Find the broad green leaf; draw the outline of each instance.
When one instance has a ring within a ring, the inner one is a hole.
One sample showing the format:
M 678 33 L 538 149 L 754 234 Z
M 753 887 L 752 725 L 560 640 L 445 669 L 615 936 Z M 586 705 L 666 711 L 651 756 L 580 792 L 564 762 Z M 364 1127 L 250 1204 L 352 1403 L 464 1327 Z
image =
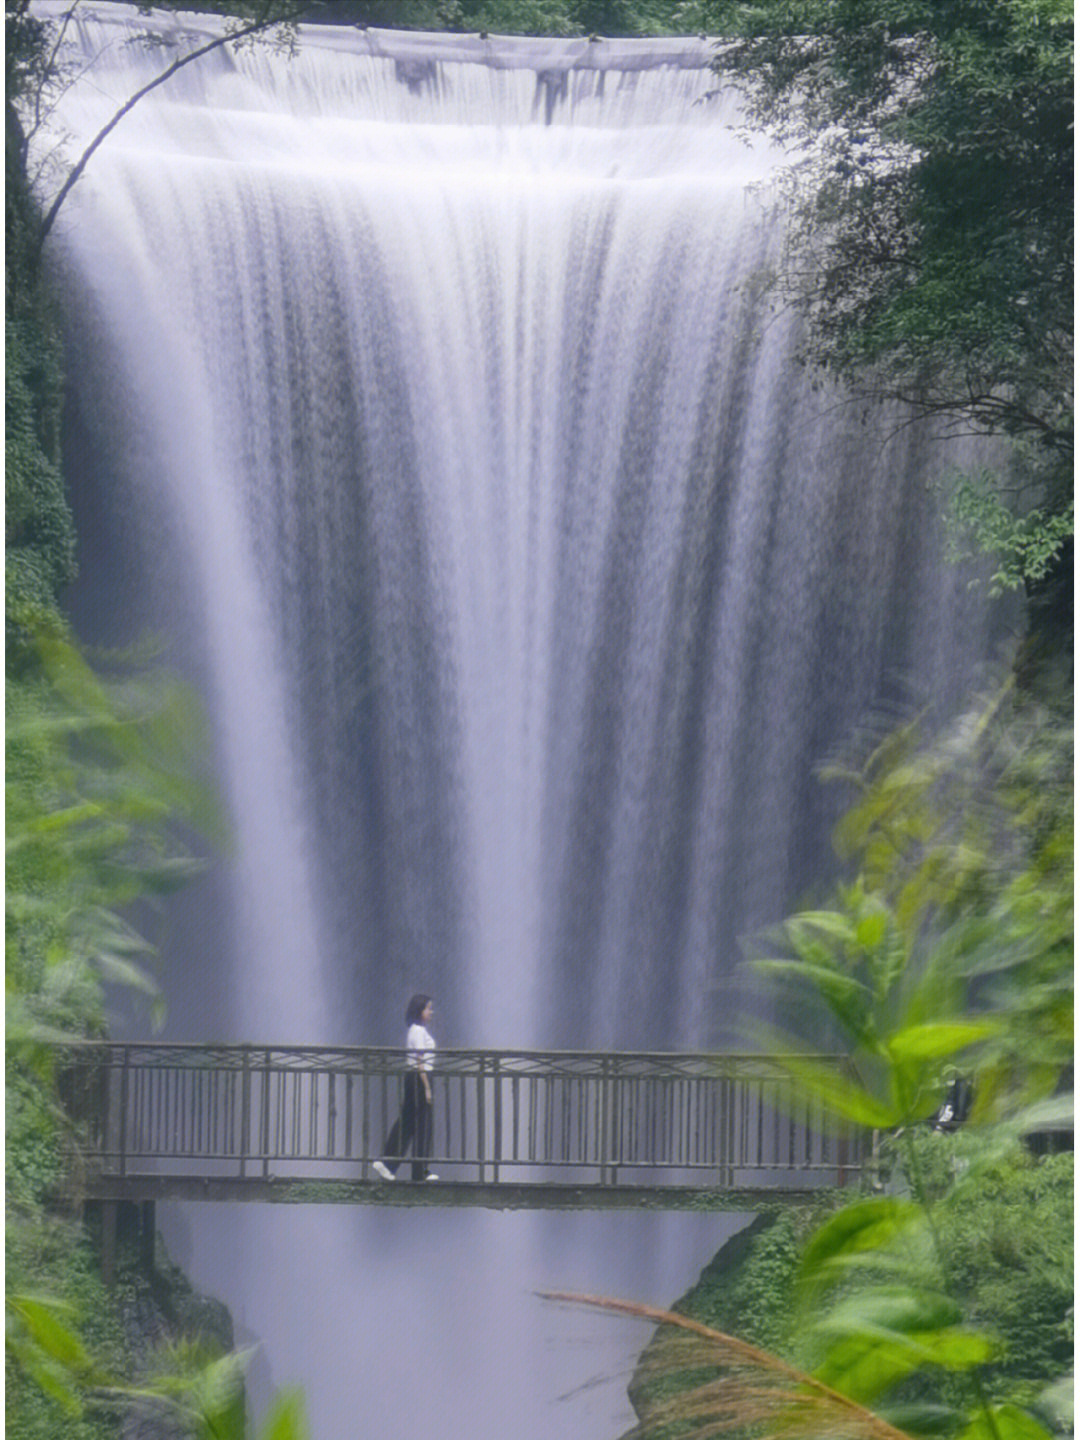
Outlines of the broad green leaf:
M 753 968 L 764 977 L 792 980 L 812 988 L 857 1041 L 862 1040 L 866 1032 L 866 1014 L 873 997 L 869 989 L 854 977 L 835 969 L 808 961 L 763 960 L 755 963 Z
M 873 1401 L 908 1376 L 925 1369 L 941 1368 L 953 1371 L 965 1371 L 987 1363 L 996 1351 L 988 1337 L 958 1327 L 909 1333 L 874 1326 L 842 1335 L 815 1371 L 816 1378 L 864 1404 Z
M 952 1406 L 927 1402 L 903 1402 L 892 1405 L 884 1402 L 877 1407 L 878 1413 L 893 1426 L 910 1436 L 938 1436 L 955 1434 L 958 1413 Z
M 943 1060 L 1005 1031 L 1005 1021 L 999 1017 L 987 1017 L 977 1020 L 934 1022 L 909 1027 L 889 1037 L 886 1042 L 889 1054 L 898 1062 Z
M 955 1371 L 971 1369 L 991 1362 L 998 1352 L 998 1344 L 988 1335 L 957 1327 L 935 1333 L 929 1333 L 921 1338 L 925 1349 L 925 1364 Z
M 83 1408 L 81 1397 L 65 1377 L 65 1372 L 50 1361 L 32 1344 L 9 1339 L 6 1345 L 6 1352 L 9 1358 L 25 1372 L 43 1392 L 58 1402 L 67 1413 L 73 1416 L 81 1414 Z
M 831 1347 L 814 1372 L 816 1379 L 859 1403 L 869 1404 L 920 1369 L 920 1357 L 904 1338 L 898 1342 L 871 1335 L 845 1336 Z
M 44 1352 L 73 1372 L 88 1372 L 91 1367 L 88 1355 L 79 1337 L 59 1316 L 71 1315 L 71 1307 L 62 1302 L 24 1294 L 9 1296 L 7 1300 L 8 1309 L 21 1321 L 28 1333 Z
M 835 1279 L 837 1269 L 869 1251 L 883 1251 L 914 1227 L 924 1224 L 923 1210 L 913 1202 L 900 1197 L 883 1196 L 860 1201 L 845 1207 L 821 1225 L 811 1236 L 804 1250 L 798 1280 L 800 1286 L 812 1288 Z
M 204 1367 L 195 1378 L 190 1393 L 191 1406 L 200 1419 L 201 1429 L 213 1440 L 245 1440 L 244 1375 L 253 1351 L 250 1347 L 244 1351 L 232 1352 Z
M 290 1389 L 275 1397 L 260 1433 L 260 1440 L 309 1440 L 310 1434 L 302 1390 Z
M 998 1404 L 976 1413 L 968 1427 L 959 1435 L 958 1440 L 1054 1440 L 1053 1432 L 1049 1431 L 1028 1412 L 1013 1404 Z
M 835 1067 L 794 1056 L 782 1057 L 781 1063 L 803 1090 L 803 1098 L 810 1096 L 819 1101 L 832 1116 L 869 1128 L 892 1129 L 904 1123 L 908 1118 L 903 1110 L 867 1090 L 854 1079 L 838 1072 Z
M 919 1288 L 914 1278 L 910 1284 L 881 1286 L 848 1297 L 830 1311 L 820 1322 L 823 1331 L 854 1335 L 863 1334 L 885 1338 L 916 1335 L 943 1330 L 956 1324 L 961 1315 L 957 1302 L 937 1289 Z
M 874 950 L 882 943 L 886 936 L 888 929 L 888 914 L 881 909 L 860 918 L 855 928 L 855 938 L 858 944 L 865 950 Z

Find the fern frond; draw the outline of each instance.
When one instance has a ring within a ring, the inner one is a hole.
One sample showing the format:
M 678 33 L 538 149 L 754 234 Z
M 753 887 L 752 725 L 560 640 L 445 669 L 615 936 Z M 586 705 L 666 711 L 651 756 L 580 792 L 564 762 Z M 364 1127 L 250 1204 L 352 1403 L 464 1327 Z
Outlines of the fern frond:
M 645 1380 L 639 1400 L 640 1423 L 632 1435 L 643 1440 L 663 1434 L 683 1440 L 702 1440 L 723 1435 L 753 1436 L 755 1440 L 865 1440 L 910 1440 L 909 1436 L 863 1406 L 773 1354 L 681 1314 L 640 1303 L 565 1292 L 544 1292 L 545 1299 L 587 1306 L 650 1322 L 663 1328 L 646 1353 L 642 1369 Z

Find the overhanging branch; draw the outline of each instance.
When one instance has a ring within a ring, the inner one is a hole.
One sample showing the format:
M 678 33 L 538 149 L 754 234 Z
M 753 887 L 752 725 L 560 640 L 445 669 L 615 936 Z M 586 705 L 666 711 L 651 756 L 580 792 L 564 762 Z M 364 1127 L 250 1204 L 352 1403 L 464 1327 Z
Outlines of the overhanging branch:
M 181 69 L 224 45 L 247 38 L 272 27 L 297 22 L 311 7 L 310 3 L 292 7 L 269 18 L 260 19 L 223 34 L 178 58 L 159 75 L 131 95 L 94 137 L 76 162 L 48 209 L 41 223 L 34 255 L 37 260 L 62 206 L 81 177 L 94 154 L 117 126 L 145 96 L 166 82 Z

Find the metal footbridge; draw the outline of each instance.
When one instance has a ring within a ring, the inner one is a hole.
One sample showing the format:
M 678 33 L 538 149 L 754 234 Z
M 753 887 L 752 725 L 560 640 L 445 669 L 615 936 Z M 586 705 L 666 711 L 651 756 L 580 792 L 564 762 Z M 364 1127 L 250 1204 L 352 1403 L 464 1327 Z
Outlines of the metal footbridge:
M 75 1045 L 64 1055 L 63 1086 L 78 1138 L 75 1158 L 84 1198 L 105 1203 L 172 1201 L 241 1201 L 552 1209 L 569 1208 L 753 1208 L 765 1202 L 795 1202 L 852 1179 L 865 1158 L 862 1133 L 835 1129 L 810 1099 L 793 1091 L 777 1060 L 761 1054 L 612 1053 L 469 1050 L 439 1050 L 433 1075 L 433 1135 L 429 1162 L 438 1183 L 411 1183 L 409 1156 L 389 1184 L 372 1169 L 402 1103 L 406 1056 L 398 1049 L 106 1043 Z

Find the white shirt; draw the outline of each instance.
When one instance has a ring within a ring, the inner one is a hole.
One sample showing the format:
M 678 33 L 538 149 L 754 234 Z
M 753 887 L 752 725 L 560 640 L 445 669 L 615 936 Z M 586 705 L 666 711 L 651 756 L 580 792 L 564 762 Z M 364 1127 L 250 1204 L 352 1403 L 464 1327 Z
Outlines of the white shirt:
M 408 1066 L 413 1069 L 430 1072 L 432 1068 L 435 1048 L 435 1040 L 422 1024 L 414 1023 L 409 1028 L 407 1034 Z

